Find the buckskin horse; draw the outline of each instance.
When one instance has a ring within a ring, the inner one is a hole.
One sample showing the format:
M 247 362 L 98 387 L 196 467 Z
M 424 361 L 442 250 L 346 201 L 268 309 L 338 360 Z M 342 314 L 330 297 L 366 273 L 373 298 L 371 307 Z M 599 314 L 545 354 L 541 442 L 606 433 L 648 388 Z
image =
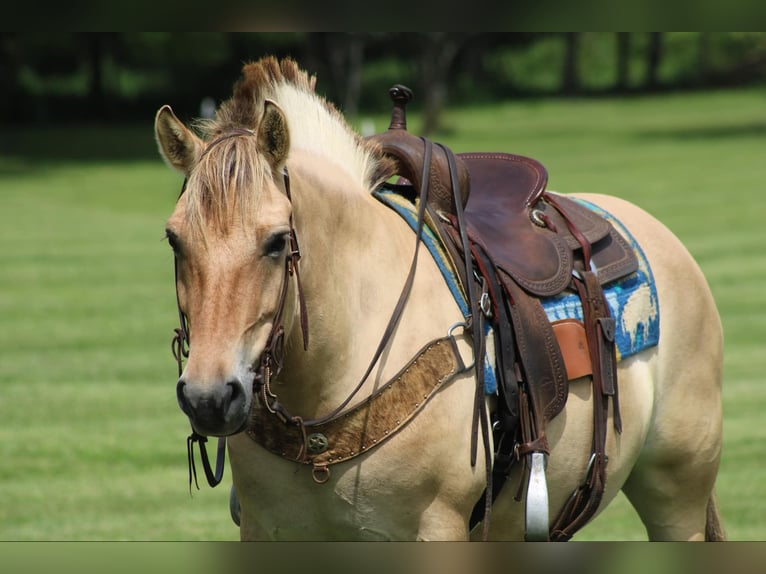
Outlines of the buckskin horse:
M 315 79 L 291 60 L 268 57 L 245 66 L 230 99 L 220 105 L 214 118 L 187 128 L 166 105 L 156 114 L 155 133 L 163 159 L 186 178 L 165 234 L 174 252 L 179 326 L 173 345 L 179 367 L 176 399 L 193 426 L 189 441 L 190 479 L 198 444 L 211 485 L 219 481 L 228 447 L 232 477 L 232 512 L 243 540 L 434 540 L 495 539 L 567 540 L 622 491 L 637 510 L 651 540 L 723 540 L 714 490 L 722 443 L 722 331 L 716 307 L 702 272 L 679 240 L 657 220 L 627 201 L 604 195 L 563 195 L 545 190 L 546 170 L 534 159 L 502 153 L 458 154 L 406 131 L 407 88 L 397 85 L 391 91 L 394 107 L 389 131 L 365 139 L 358 135 L 334 106 L 315 92 Z M 204 446 L 208 437 L 219 437 L 218 468 L 212 472 Z

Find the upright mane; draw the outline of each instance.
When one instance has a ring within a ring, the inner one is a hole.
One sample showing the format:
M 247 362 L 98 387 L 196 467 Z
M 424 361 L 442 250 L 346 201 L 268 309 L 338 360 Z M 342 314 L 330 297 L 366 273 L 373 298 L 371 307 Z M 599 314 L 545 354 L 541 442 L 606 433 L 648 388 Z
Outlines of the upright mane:
M 212 120 L 197 123 L 208 141 L 236 128 L 256 129 L 267 98 L 275 101 L 283 111 L 287 119 L 292 148 L 308 150 L 324 156 L 346 170 L 366 190 L 371 190 L 393 174 L 392 164 L 382 153 L 378 144 L 363 139 L 349 125 L 335 106 L 315 92 L 316 77 L 301 69 L 295 61 L 289 58 L 279 60 L 270 56 L 245 65 L 242 70 L 242 76 L 234 85 L 232 97 L 221 105 Z
M 258 149 L 255 135 L 267 98 L 280 106 L 287 120 L 291 149 L 304 149 L 321 155 L 336 164 L 336 169 L 344 169 L 360 185 L 355 188 L 367 193 L 394 174 L 394 163 L 384 156 L 378 144 L 363 139 L 353 130 L 335 107 L 315 92 L 316 78 L 300 68 L 294 60 L 267 57 L 243 67 L 242 76 L 234 85 L 232 97 L 221 104 L 213 119 L 199 120 L 196 124 L 207 146 L 196 167 L 188 177 L 187 214 L 194 228 L 204 236 L 206 226 L 210 224 L 217 233 L 225 232 L 232 215 L 252 213 L 258 204 L 258 192 L 269 172 L 269 165 Z

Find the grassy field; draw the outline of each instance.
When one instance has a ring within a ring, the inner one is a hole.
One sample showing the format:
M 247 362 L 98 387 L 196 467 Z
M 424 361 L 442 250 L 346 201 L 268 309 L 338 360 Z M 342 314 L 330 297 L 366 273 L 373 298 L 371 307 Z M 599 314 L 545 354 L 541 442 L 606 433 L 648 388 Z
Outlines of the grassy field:
M 236 540 L 238 533 L 228 516 L 228 470 L 225 486 L 188 493 L 184 442 L 189 426 L 174 400 L 175 367 L 168 344 L 176 322 L 170 249 L 160 239 L 181 182 L 157 157 L 152 137 L 153 110 L 148 110 L 146 125 L 108 128 L 90 127 L 0 131 L 0 464 L 0 540 Z M 726 336 L 724 404 L 725 448 L 718 484 L 719 502 L 732 540 L 766 539 L 766 427 L 759 424 L 766 406 L 766 296 L 766 225 L 766 90 L 740 91 L 613 100 L 514 102 L 488 107 L 451 110 L 445 117 L 446 132 L 437 137 L 457 151 L 508 151 L 536 157 L 548 167 L 551 190 L 612 193 L 637 203 L 665 222 L 692 251 L 710 282 L 722 316 Z M 623 498 L 577 536 L 578 540 L 644 540 L 643 528 Z M 383 115 L 373 119 L 379 130 L 388 126 Z

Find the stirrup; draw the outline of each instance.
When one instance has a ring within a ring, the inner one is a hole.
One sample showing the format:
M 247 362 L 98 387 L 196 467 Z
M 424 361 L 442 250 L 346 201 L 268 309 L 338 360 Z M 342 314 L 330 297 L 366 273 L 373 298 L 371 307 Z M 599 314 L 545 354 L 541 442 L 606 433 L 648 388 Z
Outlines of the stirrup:
M 525 541 L 549 541 L 549 503 L 546 477 L 547 455 L 542 452 L 531 452 L 531 458 L 529 479 L 527 489 L 525 515 Z

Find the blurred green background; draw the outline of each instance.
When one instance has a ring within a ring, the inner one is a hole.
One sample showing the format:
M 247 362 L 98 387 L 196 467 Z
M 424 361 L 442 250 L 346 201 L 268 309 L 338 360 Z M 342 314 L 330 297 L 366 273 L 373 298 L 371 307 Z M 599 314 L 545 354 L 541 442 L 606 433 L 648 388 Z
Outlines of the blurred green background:
M 416 89 L 409 129 L 427 133 L 458 151 L 506 151 L 534 157 L 546 165 L 555 191 L 609 193 L 633 201 L 665 222 L 691 250 L 711 285 L 725 328 L 724 453 L 717 489 L 725 524 L 732 540 L 766 539 L 766 470 L 763 466 L 766 432 L 760 422 L 766 403 L 765 297 L 766 135 L 765 35 L 761 34 L 500 34 L 485 35 L 373 34 L 162 34 L 35 35 L 3 34 L 0 38 L 0 223 L 0 540 L 234 540 L 239 536 L 228 515 L 229 471 L 221 488 L 188 492 L 185 445 L 188 423 L 174 401 L 175 367 L 169 340 L 176 322 L 171 251 L 162 240 L 165 219 L 172 209 L 181 181 L 160 160 L 153 140 L 152 119 L 159 104 L 170 103 L 186 120 L 201 114 L 203 98 L 225 99 L 243 61 L 269 53 L 294 56 L 318 77 L 318 90 L 340 105 L 358 129 L 379 131 L 388 127 L 389 85 L 399 81 Z M 577 536 L 577 540 L 643 540 L 646 534 L 623 497 Z M 358 85 L 338 72 L 359 68 Z M 424 61 L 438 62 L 430 77 L 423 77 Z

